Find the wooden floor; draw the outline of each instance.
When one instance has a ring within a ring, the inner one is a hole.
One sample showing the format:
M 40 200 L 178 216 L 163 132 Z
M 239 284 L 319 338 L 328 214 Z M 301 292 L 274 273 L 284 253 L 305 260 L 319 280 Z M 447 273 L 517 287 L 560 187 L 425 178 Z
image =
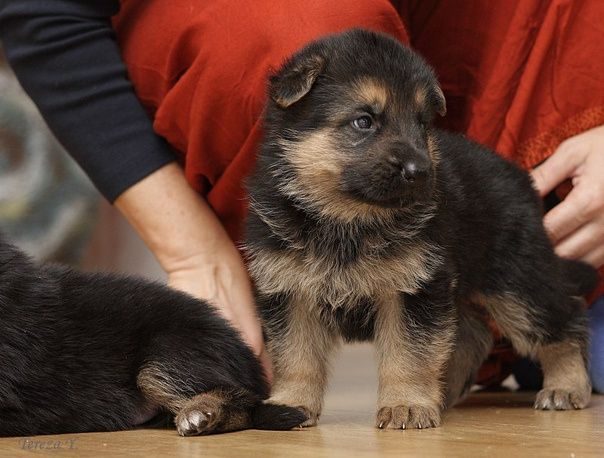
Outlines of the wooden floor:
M 542 412 L 531 409 L 533 394 L 490 393 L 473 395 L 462 405 L 446 413 L 442 427 L 428 430 L 382 431 L 372 428 L 374 409 L 376 380 L 371 348 L 365 345 L 346 348 L 336 365 L 323 416 L 318 427 L 287 432 L 247 431 L 207 437 L 180 438 L 174 430 L 143 430 L 112 433 L 76 434 L 30 438 L 16 438 L 0 439 L 0 457 L 13 457 L 38 455 L 79 457 L 166 456 L 234 457 L 245 456 L 272 457 L 285 456 L 289 458 L 302 457 L 441 456 L 478 457 L 569 457 L 604 456 L 604 396 L 595 396 L 588 409 L 582 411 L 562 412 Z

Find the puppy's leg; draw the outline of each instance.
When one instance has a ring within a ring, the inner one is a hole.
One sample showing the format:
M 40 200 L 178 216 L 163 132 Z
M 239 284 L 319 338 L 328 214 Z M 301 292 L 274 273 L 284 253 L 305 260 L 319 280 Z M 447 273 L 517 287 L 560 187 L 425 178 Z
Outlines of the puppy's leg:
M 445 379 L 446 387 L 445 407 L 451 407 L 462 400 L 468 393 L 475 379 L 478 370 L 488 356 L 493 344 L 492 333 L 486 323 L 486 313 L 480 314 L 474 307 L 464 304 L 458 304 L 458 326 L 454 349 L 450 359 L 447 363 L 447 367 Z
M 523 296 L 506 293 L 500 294 L 480 294 L 474 296 L 492 315 L 503 334 L 509 338 L 518 353 L 538 359 L 541 364 L 544 376 L 543 389 L 538 393 L 534 408 L 541 409 L 563 410 L 584 408 L 588 404 L 591 394 L 591 383 L 586 369 L 588 334 L 585 315 L 582 309 L 579 299 L 568 296 L 554 285 L 547 291 L 543 288 L 533 288 L 533 293 L 526 289 Z
M 218 388 L 201 393 L 204 387 L 194 387 L 195 382 L 185 379 L 185 375 L 167 363 L 148 363 L 138 372 L 137 383 L 139 388 L 147 400 L 171 412 L 175 417 L 175 421 L 178 432 L 183 436 L 233 431 L 251 427 L 251 408 L 259 401 L 258 397 L 246 390 L 234 388 Z
M 592 386 L 586 369 L 585 346 L 576 340 L 567 340 L 561 342 L 545 345 L 537 349 L 537 356 L 540 362 L 544 375 L 543 389 L 537 395 L 535 403 L 535 409 L 552 410 L 560 410 L 581 409 L 587 406 L 591 396 Z
M 377 428 L 385 428 L 389 426 L 396 429 L 433 427 L 440 424 L 440 414 L 444 399 L 442 380 L 445 368 L 453 347 L 455 336 L 455 315 L 453 307 L 445 297 L 439 300 L 430 293 L 431 288 L 414 296 L 394 294 L 388 297 L 383 297 L 378 308 L 375 335 L 379 364 L 379 376 L 378 409 L 376 423 Z
M 267 346 L 273 362 L 274 374 L 272 394 L 267 402 L 300 408 L 309 418 L 300 426 L 312 426 L 316 424 L 321 413 L 324 393 L 327 383 L 329 358 L 338 343 L 335 333 L 328 328 L 326 324 L 320 317 L 318 308 L 308 299 L 301 297 L 278 298 L 280 301 L 287 301 L 287 305 L 281 302 L 278 308 L 283 312 L 276 314 L 263 314 L 267 336 Z M 262 299 L 261 307 L 264 311 L 275 308 L 267 304 L 278 299 L 276 297 Z

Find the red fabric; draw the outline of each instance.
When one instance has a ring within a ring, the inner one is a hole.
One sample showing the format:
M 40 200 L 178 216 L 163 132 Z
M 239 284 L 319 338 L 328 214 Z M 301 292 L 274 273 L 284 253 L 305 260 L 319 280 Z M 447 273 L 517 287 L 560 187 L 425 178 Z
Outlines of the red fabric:
M 464 133 L 479 142 L 489 146 L 505 157 L 530 170 L 552 154 L 562 141 L 596 126 L 604 125 L 604 2 L 597 0 L 465 0 L 461 2 L 450 0 L 407 0 L 396 2 L 411 37 L 411 43 L 435 68 L 447 99 L 448 111 L 444 126 Z M 604 294 L 604 281 L 600 281 L 599 288 L 590 295 L 591 300 Z M 604 280 L 604 267 L 599 274 Z
M 190 185 L 206 197 L 234 240 L 239 240 L 246 209 L 242 183 L 253 165 L 256 148 L 261 137 L 260 118 L 265 98 L 265 82 L 268 73 L 304 44 L 318 36 L 360 26 L 388 33 L 418 49 L 436 69 L 448 101 L 449 113 L 444 122 L 445 126 L 465 133 L 526 168 L 532 168 L 552 153 L 561 141 L 604 122 L 604 3 L 600 0 L 463 0 L 412 0 L 396 2 L 399 14 L 387 0 L 305 0 L 206 1 L 174 0 L 168 2 L 157 0 L 122 0 L 122 9 L 113 21 L 126 63 L 137 93 L 153 117 L 155 130 L 167 139 L 180 156 Z M 506 371 L 508 357 L 499 357 L 484 378 L 493 380 Z

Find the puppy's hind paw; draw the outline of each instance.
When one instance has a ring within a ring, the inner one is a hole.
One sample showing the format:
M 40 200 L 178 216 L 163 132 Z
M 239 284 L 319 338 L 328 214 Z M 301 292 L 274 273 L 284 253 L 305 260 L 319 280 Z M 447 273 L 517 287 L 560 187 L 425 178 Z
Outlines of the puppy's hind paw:
M 571 391 L 562 389 L 543 389 L 538 392 L 534 405 L 534 408 L 538 410 L 564 410 L 583 409 L 589 402 L 591 394 L 591 389 Z
M 198 435 L 211 430 L 215 415 L 211 412 L 204 412 L 197 410 L 185 410 L 187 411 L 182 411 L 176 416 L 175 421 L 178 433 L 182 436 L 189 436 Z
M 438 409 L 425 406 L 412 406 L 400 405 L 393 407 L 383 407 L 378 410 L 376 418 L 376 427 L 380 429 L 392 428 L 393 429 L 422 429 L 439 426 L 441 422 L 440 413 Z

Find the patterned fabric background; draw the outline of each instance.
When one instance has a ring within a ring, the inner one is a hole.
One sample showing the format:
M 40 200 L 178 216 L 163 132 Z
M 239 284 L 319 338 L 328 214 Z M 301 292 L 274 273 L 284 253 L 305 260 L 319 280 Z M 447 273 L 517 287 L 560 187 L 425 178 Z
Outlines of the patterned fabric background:
M 52 136 L 33 104 L 19 86 L 4 60 L 0 50 L 0 230 L 7 238 L 37 259 L 58 261 L 73 264 L 77 263 L 94 225 L 99 196 L 82 172 Z

